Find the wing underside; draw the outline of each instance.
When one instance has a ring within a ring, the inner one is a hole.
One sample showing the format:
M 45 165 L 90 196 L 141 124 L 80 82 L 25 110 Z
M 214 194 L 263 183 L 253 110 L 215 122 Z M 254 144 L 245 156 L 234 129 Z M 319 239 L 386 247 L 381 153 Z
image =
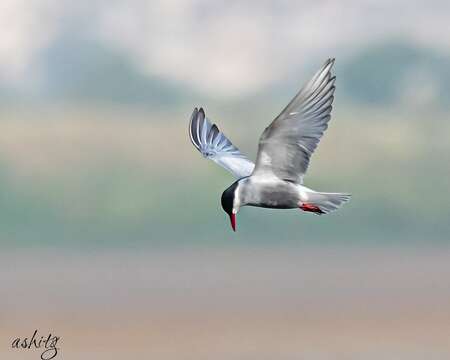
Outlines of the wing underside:
M 248 176 L 253 172 L 254 167 L 254 163 L 241 153 L 237 147 L 233 145 L 229 139 L 221 132 L 215 124 L 213 124 L 206 118 L 204 110 L 195 108 L 191 117 L 189 128 L 189 133 L 191 141 L 197 150 L 206 158 L 208 158 L 232 173 L 237 179 Z

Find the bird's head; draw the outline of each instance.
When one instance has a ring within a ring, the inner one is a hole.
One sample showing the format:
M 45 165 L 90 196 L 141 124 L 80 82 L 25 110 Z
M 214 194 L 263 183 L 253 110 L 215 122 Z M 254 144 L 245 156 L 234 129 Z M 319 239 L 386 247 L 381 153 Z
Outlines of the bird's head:
M 236 215 L 239 210 L 239 205 L 236 200 L 237 196 L 236 195 L 238 187 L 238 182 L 235 182 L 222 193 L 221 202 L 223 210 L 229 215 L 231 224 L 233 231 L 236 231 Z

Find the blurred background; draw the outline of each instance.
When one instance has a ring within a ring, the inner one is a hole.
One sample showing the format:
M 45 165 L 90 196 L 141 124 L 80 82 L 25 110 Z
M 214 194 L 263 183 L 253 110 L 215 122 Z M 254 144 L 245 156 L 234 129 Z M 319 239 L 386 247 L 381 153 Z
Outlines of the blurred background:
M 46 336 L 50 332 L 61 337 L 58 358 L 63 359 L 348 359 L 450 359 L 450 204 L 448 190 L 450 171 L 450 39 L 447 35 L 450 4 L 446 1 L 238 1 L 173 0 L 133 1 L 3 0 L 0 5 L 0 280 L 0 357 L 12 359 L 39 359 L 40 351 L 16 351 L 10 348 L 14 337 L 30 337 L 35 329 Z M 238 218 L 238 231 L 234 234 L 220 206 L 220 193 L 234 181 L 231 175 L 200 156 L 189 142 L 187 127 L 192 108 L 203 105 L 207 113 L 244 153 L 255 158 L 258 136 L 328 57 L 336 57 L 337 87 L 331 124 L 313 158 L 305 184 L 317 190 L 353 193 L 352 201 L 334 215 L 319 217 L 293 210 L 241 209 Z

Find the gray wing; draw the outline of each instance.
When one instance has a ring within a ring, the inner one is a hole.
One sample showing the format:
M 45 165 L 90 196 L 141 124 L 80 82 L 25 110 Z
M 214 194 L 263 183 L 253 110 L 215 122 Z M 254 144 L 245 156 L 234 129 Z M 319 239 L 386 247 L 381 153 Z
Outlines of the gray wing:
M 302 184 L 303 176 L 307 170 L 311 157 L 328 125 L 332 108 L 335 78 L 331 73 L 331 69 L 334 63 L 334 59 L 329 59 L 307 84 L 297 94 L 280 114 L 265 130 L 260 138 L 255 169 L 253 175 L 267 175 L 272 174 L 282 179 Z
M 255 165 L 240 152 L 238 148 L 234 146 L 228 138 L 220 131 L 216 125 L 211 123 L 205 116 L 204 110 L 195 108 L 191 117 L 189 129 L 190 138 L 193 144 L 204 157 L 214 161 L 219 165 L 231 172 L 238 179 L 248 176 L 252 173 Z

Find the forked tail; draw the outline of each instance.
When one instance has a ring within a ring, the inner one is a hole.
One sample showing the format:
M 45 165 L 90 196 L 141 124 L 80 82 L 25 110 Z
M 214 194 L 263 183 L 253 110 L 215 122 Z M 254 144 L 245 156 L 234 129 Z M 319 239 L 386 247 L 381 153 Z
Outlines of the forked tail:
M 318 215 L 327 214 L 334 211 L 338 209 L 345 203 L 350 200 L 352 194 L 336 193 L 328 193 L 312 192 L 308 192 L 307 196 L 308 200 L 299 204 L 299 208 L 303 210 L 303 211 L 312 212 Z

